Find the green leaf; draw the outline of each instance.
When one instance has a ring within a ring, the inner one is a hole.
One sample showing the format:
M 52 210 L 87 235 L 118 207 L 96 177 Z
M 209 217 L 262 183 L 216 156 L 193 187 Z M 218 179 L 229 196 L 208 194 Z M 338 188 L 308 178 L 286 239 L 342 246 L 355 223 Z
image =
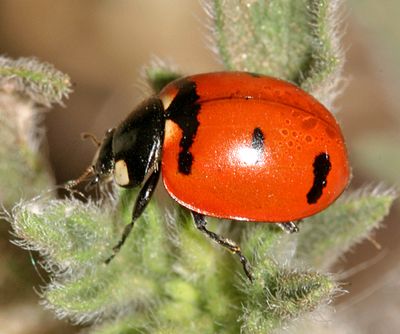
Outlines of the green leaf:
M 337 94 L 337 86 L 340 81 L 340 74 L 343 64 L 343 55 L 339 47 L 337 27 L 339 2 L 326 0 L 250 0 L 246 1 L 234 0 L 214 0 L 208 4 L 207 9 L 214 25 L 213 29 L 216 49 L 227 69 L 255 72 L 273 76 L 295 83 L 314 95 L 329 107 L 332 103 Z
M 367 237 L 372 231 L 378 227 L 384 218 L 389 212 L 391 206 L 396 196 L 393 191 L 381 191 L 377 190 L 373 191 L 364 190 L 349 196 L 344 196 L 331 206 L 319 214 L 308 219 L 302 224 L 298 237 L 297 258 L 317 268 L 327 269 L 333 264 L 346 252 L 353 246 Z
M 94 334 L 138 334 L 151 333 L 151 320 L 143 316 L 137 315 L 134 320 L 129 316 L 122 317 L 117 319 L 117 321 L 110 321 L 105 323 L 101 325 L 93 326 L 89 333 Z
M 114 232 L 112 228 L 112 205 L 103 205 L 101 208 L 92 201 L 85 203 L 75 199 L 55 200 L 48 196 L 43 195 L 31 201 L 24 202 L 14 207 L 12 224 L 16 235 L 23 240 L 23 244 L 26 248 L 40 252 L 46 259 L 49 264 L 56 266 L 62 271 L 73 269 L 82 269 L 92 265 L 94 261 L 106 256 L 104 252 L 108 252 L 111 246 Z
M 32 286 L 38 283 L 37 267 L 33 268 L 35 254 L 20 251 L 8 243 L 10 226 L 6 218 L 11 219 L 3 210 L 9 210 L 17 203 L 24 199 L 30 198 L 48 189 L 54 188 L 54 180 L 46 159 L 40 152 L 41 140 L 44 133 L 39 121 L 43 119 L 43 113 L 52 103 L 61 103 L 63 98 L 67 96 L 70 91 L 70 83 L 68 77 L 57 70 L 52 66 L 33 59 L 22 58 L 14 60 L 0 55 L 0 200 L 1 209 L 0 213 L 0 232 L 2 255 L 0 294 L 11 308 L 17 308 L 26 307 L 27 299 L 32 299 Z M 32 310 L 41 318 L 43 311 L 33 306 Z M 48 190 L 48 199 L 56 193 Z M 7 313 L 6 306 L 3 311 Z
M 303 78 L 300 83 L 302 88 L 310 93 L 329 108 L 342 89 L 339 87 L 342 83 L 341 74 L 344 62 L 344 54 L 339 42 L 340 32 L 338 26 L 341 17 L 340 12 L 340 7 L 341 1 L 323 0 L 315 0 L 309 1 L 310 23 L 312 30 L 311 41 L 312 41 L 310 57 L 308 66 L 302 73 Z
M 132 321 L 137 317 L 151 319 L 151 333 L 185 330 L 189 332 L 194 328 L 203 328 L 205 332 L 214 333 L 216 328 L 229 326 L 238 329 L 238 308 L 235 313 L 227 306 L 236 303 L 241 293 L 235 289 L 234 281 L 239 278 L 231 272 L 240 267 L 228 252 L 215 247 L 197 230 L 186 211 L 180 211 L 180 224 L 168 227 L 155 200 L 149 204 L 141 218 L 136 221 L 134 229 L 124 246 L 110 264 L 106 265 L 103 261 L 110 255 L 112 248 L 120 238 L 124 225 L 128 224 L 136 192 L 122 190 L 117 201 L 107 197 L 100 203 L 90 201 L 83 203 L 75 199 L 53 200 L 43 196 L 31 201 L 22 203 L 14 208 L 12 221 L 15 234 L 24 240 L 19 243 L 26 248 L 39 251 L 44 259 L 44 267 L 52 274 L 50 282 L 43 292 L 47 308 L 53 309 L 58 316 L 80 323 L 87 323 L 99 317 L 109 318 L 123 310 L 124 314 L 129 313 Z
M 0 138 L 1 142 L 0 151 L 0 201 L 5 207 L 9 208 L 21 198 L 28 198 L 53 185 L 53 178 L 48 168 L 47 163 L 40 153 L 39 150 L 42 133 L 38 123 L 39 113 L 43 112 L 43 108 L 38 108 L 37 104 L 48 106 L 54 103 L 61 103 L 63 97 L 67 97 L 70 91 L 70 79 L 50 65 L 45 63 L 40 63 L 35 59 L 22 58 L 15 60 L 0 56 Z
M 148 65 L 144 67 L 144 73 L 147 81 L 152 89 L 153 92 L 157 94 L 161 91 L 164 86 L 182 76 L 182 75 L 176 66 L 168 63 L 157 58 L 153 58 Z
M 169 257 L 164 240 L 163 226 L 159 224 L 160 216 L 155 203 L 150 204 L 125 246 L 110 265 L 103 263 L 110 254 L 112 248 L 119 240 L 124 223 L 123 219 L 115 220 L 115 208 L 120 207 L 120 213 L 131 210 L 132 202 L 127 205 L 126 197 L 132 197 L 132 192 L 124 192 L 121 197 L 121 202 L 117 203 L 113 202 L 97 203 L 90 201 L 86 203 L 73 199 L 61 200 L 51 200 L 45 197 L 21 204 L 14 208 L 12 224 L 16 235 L 24 240 L 20 243 L 27 248 L 39 251 L 45 259 L 45 268 L 53 274 L 52 280 L 44 293 L 48 307 L 53 309 L 61 316 L 70 318 L 77 322 L 83 322 L 105 313 L 111 314 L 125 305 L 147 305 L 157 298 L 159 291 L 155 278 L 166 277 L 170 272 Z M 126 216 L 122 214 L 118 218 Z
M 216 40 L 223 61 L 226 67 L 231 70 L 242 70 L 272 75 L 296 82 L 299 77 L 301 69 L 308 63 L 311 44 L 311 28 L 307 9 L 308 1 L 279 1 L 275 0 L 269 1 L 226 1 L 214 0 L 212 7 L 214 11 Z
M 257 278 L 253 284 L 248 284 L 244 285 L 246 300 L 242 317 L 243 324 L 242 329 L 243 333 L 270 333 L 274 330 L 287 325 L 290 320 L 296 319 L 314 310 L 321 305 L 329 302 L 337 290 L 336 284 L 329 275 L 324 275 L 319 273 L 308 271 L 299 271 L 279 266 L 272 260 L 264 260 L 262 266 L 255 268 L 255 275 Z
M 69 77 L 65 74 L 55 69 L 51 64 L 40 62 L 34 58 L 20 58 L 16 60 L 0 56 L 0 88 L 9 92 L 17 92 L 27 96 L 36 103 L 42 104 L 48 107 L 55 103 L 61 104 L 63 98 L 68 96 L 71 91 L 71 83 Z
M 180 74 L 170 70 L 162 68 L 158 68 L 154 67 L 152 68 L 148 68 L 146 69 L 146 73 L 148 81 L 149 82 L 151 87 L 155 93 L 159 93 L 162 89 L 165 86 L 169 83 L 177 79 L 183 75 L 180 75 Z

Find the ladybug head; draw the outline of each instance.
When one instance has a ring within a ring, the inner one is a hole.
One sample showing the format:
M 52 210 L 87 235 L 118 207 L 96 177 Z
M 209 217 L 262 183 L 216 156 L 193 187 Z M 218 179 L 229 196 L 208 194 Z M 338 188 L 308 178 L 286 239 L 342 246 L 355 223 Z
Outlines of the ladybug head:
M 97 144 L 98 148 L 94 157 L 92 163 L 85 171 L 81 176 L 74 180 L 68 181 L 65 185 L 66 189 L 71 189 L 79 184 L 84 181 L 88 182 L 86 189 L 89 189 L 101 181 L 108 179 L 111 176 L 114 169 L 114 160 L 112 150 L 112 140 L 115 129 L 109 129 L 106 133 L 102 141 L 100 142 L 92 135 L 88 134 L 84 134 L 83 139 L 90 138 Z
M 78 179 L 68 182 L 66 187 L 71 188 L 83 181 L 89 179 L 89 187 L 106 180 L 114 176 L 116 183 L 120 186 L 129 188 L 138 186 L 142 183 L 149 172 L 159 167 L 164 134 L 165 119 L 163 106 L 161 100 L 155 97 L 147 100 L 138 106 L 118 127 L 108 130 L 101 142 L 93 160 L 92 164 Z

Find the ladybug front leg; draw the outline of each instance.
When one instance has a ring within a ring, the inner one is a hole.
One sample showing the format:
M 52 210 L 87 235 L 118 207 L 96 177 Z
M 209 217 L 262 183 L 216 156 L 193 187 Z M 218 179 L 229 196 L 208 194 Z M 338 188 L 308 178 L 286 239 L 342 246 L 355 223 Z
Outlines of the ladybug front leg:
M 133 227 L 136 220 L 140 217 L 150 200 L 158 182 L 160 174 L 160 169 L 158 166 L 151 174 L 146 181 L 140 191 L 136 200 L 133 210 L 130 224 L 126 225 L 121 238 L 117 245 L 113 247 L 113 254 L 104 262 L 107 264 L 112 260 L 119 251 L 125 242 L 131 231 Z
M 233 241 L 218 235 L 215 233 L 210 231 L 206 228 L 207 222 L 204 215 L 192 211 L 192 215 L 194 219 L 195 224 L 198 230 L 199 230 L 205 234 L 214 241 L 220 245 L 226 248 L 233 253 L 238 255 L 243 267 L 245 273 L 248 278 L 253 282 L 253 277 L 251 271 L 251 267 L 248 260 L 242 253 L 239 245 L 238 245 Z

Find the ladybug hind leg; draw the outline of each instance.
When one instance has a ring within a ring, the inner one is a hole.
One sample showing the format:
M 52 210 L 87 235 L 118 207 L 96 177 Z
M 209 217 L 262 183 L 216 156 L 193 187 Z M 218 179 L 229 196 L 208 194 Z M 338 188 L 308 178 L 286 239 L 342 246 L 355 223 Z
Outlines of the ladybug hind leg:
M 192 211 L 192 214 L 196 228 L 199 230 L 215 242 L 222 246 L 226 248 L 234 254 L 237 254 L 243 267 L 244 272 L 251 282 L 253 281 L 253 276 L 251 272 L 251 267 L 246 257 L 242 254 L 240 246 L 234 242 L 215 233 L 210 231 L 206 228 L 207 222 L 204 215 L 197 213 Z
M 133 227 L 136 220 L 140 217 L 150 200 L 158 182 L 160 174 L 160 168 L 156 168 L 148 178 L 141 189 L 136 200 L 133 210 L 130 224 L 126 225 L 121 238 L 117 245 L 113 247 L 113 252 L 111 256 L 106 259 L 105 263 L 108 264 L 116 255 L 120 250 L 130 233 Z
M 278 223 L 279 227 L 285 232 L 290 234 L 293 233 L 299 232 L 299 228 L 297 224 L 301 221 L 293 222 L 295 221 L 289 221 L 291 222 Z

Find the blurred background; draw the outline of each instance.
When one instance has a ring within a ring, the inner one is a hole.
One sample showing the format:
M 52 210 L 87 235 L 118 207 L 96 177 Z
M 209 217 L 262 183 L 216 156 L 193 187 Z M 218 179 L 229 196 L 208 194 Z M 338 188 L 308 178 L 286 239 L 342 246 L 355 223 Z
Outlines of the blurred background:
M 172 0 L 113 0 L 57 0 L 0 0 L 0 53 L 13 58 L 33 56 L 53 64 L 71 77 L 74 84 L 74 92 L 63 108 L 58 106 L 48 113 L 43 121 L 47 132 L 47 153 L 58 184 L 76 178 L 92 160 L 94 148 L 90 142 L 82 142 L 79 135 L 83 132 L 90 132 L 100 137 L 108 128 L 116 125 L 150 91 L 144 83 L 143 66 L 158 58 L 178 66 L 182 73 L 187 74 L 218 70 L 222 68 L 207 44 L 208 32 L 205 26 L 206 16 L 198 1 Z M 400 100 L 397 95 L 400 84 L 400 24 L 397 17 L 400 12 L 400 1 L 388 0 L 384 3 L 372 0 L 347 0 L 343 21 L 343 44 L 347 54 L 345 76 L 349 79 L 347 88 L 337 102 L 339 111 L 337 117 L 342 125 L 349 149 L 353 168 L 352 189 L 382 182 L 387 186 L 397 186 L 400 182 Z M 400 333 L 399 252 L 400 245 L 399 206 L 397 202 L 382 228 L 372 238 L 383 247 L 379 252 L 373 242 L 367 240 L 358 246 L 337 265 L 334 272 L 341 273 L 345 289 L 351 292 L 337 299 L 337 316 L 354 328 L 354 333 Z M 59 320 L 38 306 L 39 298 L 33 287 L 42 284 L 32 265 L 29 253 L 18 249 L 2 236 L 0 243 L 0 333 L 76 333 L 79 329 Z

